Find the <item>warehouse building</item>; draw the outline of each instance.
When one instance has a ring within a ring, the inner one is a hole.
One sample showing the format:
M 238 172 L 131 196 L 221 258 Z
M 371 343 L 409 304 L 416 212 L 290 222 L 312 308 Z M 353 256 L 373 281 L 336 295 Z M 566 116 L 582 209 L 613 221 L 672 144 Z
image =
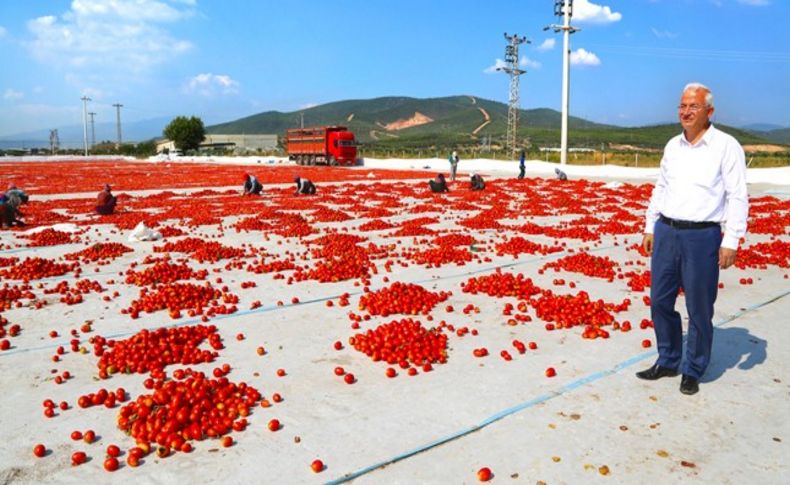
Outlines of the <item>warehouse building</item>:
M 206 134 L 204 141 L 200 145 L 200 151 L 221 150 L 230 151 L 239 154 L 276 151 L 278 147 L 278 137 L 274 134 L 257 134 L 253 135 L 241 134 Z M 176 152 L 175 146 L 173 141 L 166 139 L 162 139 L 157 142 L 157 152 Z

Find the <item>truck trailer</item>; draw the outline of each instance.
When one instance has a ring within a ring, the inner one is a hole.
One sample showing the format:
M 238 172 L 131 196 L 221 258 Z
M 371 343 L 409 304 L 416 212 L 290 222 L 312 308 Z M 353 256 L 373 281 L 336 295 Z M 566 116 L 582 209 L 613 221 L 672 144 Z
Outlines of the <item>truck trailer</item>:
M 307 165 L 326 164 L 332 166 L 339 165 L 355 165 L 357 155 L 357 143 L 353 133 L 344 126 L 324 126 L 318 127 L 287 129 L 285 140 L 289 159 L 300 165 Z

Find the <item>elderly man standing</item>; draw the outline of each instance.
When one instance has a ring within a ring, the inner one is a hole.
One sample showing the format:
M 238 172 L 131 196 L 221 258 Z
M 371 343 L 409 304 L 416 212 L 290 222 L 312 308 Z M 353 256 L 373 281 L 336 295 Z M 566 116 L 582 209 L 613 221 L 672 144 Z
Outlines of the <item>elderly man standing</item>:
M 675 376 L 682 369 L 680 392 L 694 395 L 698 390 L 698 382 L 710 362 L 713 333 L 712 319 L 717 295 L 719 270 L 729 268 L 735 261 L 740 238 L 745 235 L 748 206 L 744 151 L 735 138 L 716 129 L 709 120 L 714 112 L 713 97 L 710 88 L 698 83 L 691 83 L 684 88 L 678 109 L 683 133 L 671 139 L 666 145 L 660 167 L 660 172 L 647 210 L 643 248 L 651 257 L 651 316 L 653 320 L 659 357 L 652 367 L 636 374 L 639 378 L 649 380 Z M 686 358 L 681 369 L 682 351 L 682 330 L 680 314 L 674 310 L 679 288 L 684 290 L 689 319 Z

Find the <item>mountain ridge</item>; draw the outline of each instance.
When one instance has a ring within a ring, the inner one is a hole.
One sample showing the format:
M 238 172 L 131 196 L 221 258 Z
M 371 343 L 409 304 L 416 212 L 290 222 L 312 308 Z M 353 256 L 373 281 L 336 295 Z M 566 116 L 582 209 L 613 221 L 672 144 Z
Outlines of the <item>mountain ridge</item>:
M 503 103 L 469 95 L 455 95 L 435 98 L 416 98 L 404 96 L 390 96 L 336 101 L 292 112 L 266 111 L 228 122 L 207 126 L 207 132 L 218 134 L 243 133 L 247 134 L 270 133 L 285 133 L 286 129 L 298 127 L 303 115 L 305 126 L 346 125 L 362 144 L 407 148 L 437 148 L 447 146 L 477 145 L 490 138 L 496 144 L 503 144 L 507 128 L 508 106 Z M 650 148 L 659 148 L 680 130 L 676 123 L 631 127 L 625 127 L 593 122 L 579 117 L 569 116 L 570 142 L 572 146 L 598 146 L 602 143 L 635 145 Z M 520 109 L 520 124 L 518 138 L 544 146 L 558 143 L 561 113 L 548 108 Z M 748 131 L 729 126 L 716 124 L 745 144 L 768 144 L 773 142 L 768 133 Z M 418 118 L 423 122 L 408 123 Z M 398 125 L 398 130 L 386 128 Z

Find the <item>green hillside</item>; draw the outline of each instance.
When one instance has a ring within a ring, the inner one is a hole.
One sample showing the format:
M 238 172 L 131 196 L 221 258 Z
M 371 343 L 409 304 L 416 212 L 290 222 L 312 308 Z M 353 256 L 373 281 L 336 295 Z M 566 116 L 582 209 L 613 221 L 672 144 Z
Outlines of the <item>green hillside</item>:
M 790 128 L 784 128 L 780 129 L 777 129 L 764 133 L 765 138 L 775 143 L 786 144 L 790 144 Z
M 304 116 L 304 126 L 347 125 L 363 145 L 374 148 L 440 149 L 450 147 L 477 147 L 485 140 L 490 140 L 492 146 L 504 145 L 507 128 L 507 104 L 470 96 L 452 96 L 439 98 L 384 97 L 364 100 L 348 100 L 329 103 L 300 111 L 287 113 L 273 111 L 265 112 L 230 122 L 207 127 L 207 133 L 226 134 L 284 134 L 287 129 L 299 126 L 300 115 Z M 679 126 L 674 124 L 629 128 L 600 124 L 572 116 L 569 119 L 569 145 L 577 147 L 599 147 L 603 144 L 624 144 L 647 148 L 661 148 L 669 138 L 679 133 Z M 560 138 L 561 113 L 550 109 L 542 108 L 520 111 L 519 140 L 528 141 L 531 146 L 557 146 Z M 746 144 L 770 142 L 765 137 L 743 130 L 717 125 Z M 419 114 L 427 122 L 397 129 L 388 125 L 399 122 L 403 124 Z M 488 115 L 490 122 L 481 127 L 486 120 L 484 112 Z

